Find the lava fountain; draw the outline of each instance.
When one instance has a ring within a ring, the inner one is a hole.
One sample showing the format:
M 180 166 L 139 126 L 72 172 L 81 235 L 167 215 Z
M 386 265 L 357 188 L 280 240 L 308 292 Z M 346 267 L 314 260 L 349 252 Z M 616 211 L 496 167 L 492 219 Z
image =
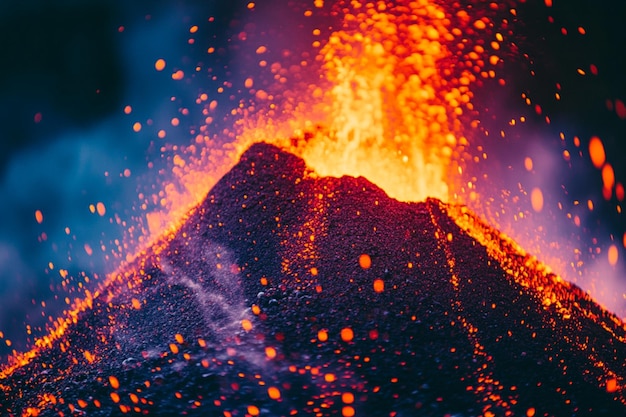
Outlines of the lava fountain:
M 308 31 L 291 45 L 266 22 L 234 24 L 235 51 L 256 70 L 228 76 L 214 92 L 200 92 L 196 100 L 203 122 L 190 128 L 191 145 L 167 145 L 165 130 L 156 131 L 166 179 L 158 191 L 140 193 L 140 228 L 144 233 L 119 268 L 78 299 L 35 340 L 31 350 L 13 354 L 0 376 L 5 399 L 1 409 L 11 415 L 94 414 L 272 415 L 508 415 L 617 414 L 625 409 L 623 390 L 626 326 L 584 291 L 554 273 L 548 263 L 566 278 L 584 276 L 587 256 L 561 239 L 549 240 L 552 198 L 540 183 L 501 189 L 503 172 L 497 163 L 488 167 L 490 138 L 520 135 L 517 125 L 553 122 L 544 107 L 525 92 L 522 97 L 532 114 L 493 116 L 492 99 L 511 85 L 506 69 L 535 58 L 520 52 L 518 17 L 527 2 L 455 2 L 447 5 L 433 0 L 331 4 L 317 0 L 311 4 L 290 4 L 280 13 L 300 15 L 294 26 Z M 616 198 L 619 214 L 624 192 L 600 137 L 594 136 L 584 151 L 577 135 L 571 141 L 600 173 L 605 202 Z M 171 68 L 160 58 L 154 69 L 182 83 L 191 76 L 188 68 Z M 621 242 L 607 244 L 607 265 L 617 268 Z M 246 13 L 268 16 L 275 8 L 249 2 Z M 518 162 L 531 175 L 544 161 L 526 156 Z M 190 26 L 190 45 L 202 33 L 199 24 Z M 605 254 L 599 245 L 589 253 L 592 260 Z M 618 117 L 626 116 L 618 103 L 611 102 Z M 139 121 L 133 122 L 135 133 L 148 129 Z M 576 157 L 565 148 L 563 158 L 568 163 Z M 570 140 L 560 132 L 559 147 Z M 566 215 L 580 226 L 580 215 Z M 209 45 L 206 54 L 220 53 Z M 541 4 L 549 12 L 552 1 Z

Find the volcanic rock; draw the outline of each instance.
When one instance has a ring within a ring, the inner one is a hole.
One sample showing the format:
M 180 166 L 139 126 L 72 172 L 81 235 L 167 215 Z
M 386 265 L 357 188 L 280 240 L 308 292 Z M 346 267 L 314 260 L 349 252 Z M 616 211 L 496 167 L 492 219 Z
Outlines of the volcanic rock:
M 301 159 L 270 145 L 256 143 L 242 157 L 240 161 L 210 192 L 204 202 L 190 213 L 180 229 L 119 270 L 119 274 L 89 300 L 88 306 L 57 337 L 52 336 L 0 375 L 4 397 L 0 405 L 1 415 L 77 415 L 104 416 L 125 414 L 223 416 L 265 415 L 422 416 L 541 416 L 626 415 L 622 385 L 626 372 L 626 333 L 623 323 L 576 287 L 551 274 L 513 243 L 463 208 L 432 201 L 402 204 L 363 178 L 319 178 Z

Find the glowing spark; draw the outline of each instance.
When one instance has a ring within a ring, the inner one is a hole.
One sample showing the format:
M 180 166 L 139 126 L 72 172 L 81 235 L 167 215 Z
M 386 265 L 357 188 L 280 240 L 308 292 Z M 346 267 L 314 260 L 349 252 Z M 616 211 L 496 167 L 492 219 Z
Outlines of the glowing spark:
M 359 258 L 359 264 L 361 268 L 365 269 L 369 269 L 371 266 L 371 259 L 369 255 L 367 254 L 361 254 Z
M 342 329 L 340 334 L 341 338 L 344 342 L 349 342 L 353 340 L 354 334 L 352 329 L 348 327 Z
M 589 145 L 589 153 L 593 164 L 596 168 L 600 169 L 604 164 L 606 160 L 606 156 L 605 152 L 604 147 L 601 140 L 596 136 L 591 138 Z
M 319 330 L 317 336 L 318 340 L 321 342 L 326 342 L 328 339 L 328 334 L 327 330 Z
M 611 245 L 608 250 L 608 261 L 611 266 L 615 266 L 617 264 L 619 256 L 619 252 L 617 246 L 615 245 Z
M 119 380 L 114 376 L 109 376 L 109 383 L 112 388 L 116 390 L 119 389 L 120 385 Z
M 166 61 L 163 59 L 158 59 L 155 63 L 155 69 L 158 71 L 162 71 L 165 69 L 166 65 Z
M 531 202 L 533 210 L 537 212 L 541 212 L 544 206 L 544 200 L 542 191 L 538 188 L 534 188 L 531 193 Z
M 384 281 L 381 279 L 375 279 L 373 283 L 373 288 L 376 293 L 380 293 L 384 292 Z
M 281 396 L 279 389 L 275 387 L 269 387 L 268 390 L 268 395 L 271 399 L 276 400 L 278 400 Z

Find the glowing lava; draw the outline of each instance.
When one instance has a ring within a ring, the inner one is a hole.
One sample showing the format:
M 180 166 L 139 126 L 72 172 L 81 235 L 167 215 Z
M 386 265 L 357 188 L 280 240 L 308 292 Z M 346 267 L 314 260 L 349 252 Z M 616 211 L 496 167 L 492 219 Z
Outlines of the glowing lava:
M 225 166 L 231 166 L 250 144 L 260 140 L 272 143 L 300 156 L 320 175 L 340 175 L 364 176 L 383 188 L 391 196 L 402 201 L 421 201 L 431 196 L 445 200 L 461 198 L 465 190 L 462 180 L 464 167 L 471 158 L 465 132 L 478 126 L 470 117 L 473 111 L 471 86 L 479 79 L 494 79 L 500 59 L 497 54 L 504 37 L 500 33 L 484 34 L 486 28 L 495 28 L 487 15 L 473 21 L 464 9 L 453 14 L 435 2 L 422 0 L 391 5 L 384 2 L 356 3 L 332 6 L 333 13 L 341 15 L 342 28 L 331 33 L 324 43 L 316 41 L 319 50 L 315 58 L 292 66 L 286 71 L 287 64 L 277 62 L 271 65 L 271 73 L 278 82 L 263 90 L 255 86 L 261 82 L 247 78 L 245 86 L 255 98 L 254 106 L 242 101 L 231 113 L 241 116 L 236 140 L 220 149 L 215 139 L 207 134 L 198 134 L 194 144 L 173 157 L 186 159 L 187 163 L 174 163 L 175 181 L 192 196 L 189 202 L 171 186 L 165 186 L 165 213 L 172 213 L 172 207 L 197 205 L 211 184 L 205 177 L 220 178 Z M 149 214 L 150 230 L 161 230 L 169 215 Z M 480 42 L 472 46 L 470 38 L 491 36 L 489 51 Z M 207 117 L 216 109 L 213 101 L 206 109 Z M 256 51 L 262 57 L 268 48 L 261 46 Z M 209 124 L 200 131 L 209 132 Z

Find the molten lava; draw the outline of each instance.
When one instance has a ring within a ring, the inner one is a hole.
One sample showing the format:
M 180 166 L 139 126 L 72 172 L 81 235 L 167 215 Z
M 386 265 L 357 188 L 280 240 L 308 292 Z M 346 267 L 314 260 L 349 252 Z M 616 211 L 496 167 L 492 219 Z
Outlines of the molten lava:
M 147 216 L 151 231 L 160 231 L 166 223 L 197 204 L 208 192 L 206 175 L 217 180 L 252 143 L 261 140 L 272 143 L 300 156 L 320 175 L 341 175 L 364 176 L 383 188 L 390 196 L 403 201 L 421 201 L 431 196 L 445 201 L 476 197 L 462 182 L 464 168 L 472 158 L 466 133 L 478 125 L 471 117 L 473 110 L 471 86 L 481 79 L 494 79 L 499 61 L 498 52 L 505 37 L 495 29 L 508 23 L 505 18 L 502 22 L 492 22 L 488 13 L 474 21 L 463 9 L 452 14 L 434 1 L 422 0 L 417 2 L 399 2 L 395 5 L 377 2 L 332 7 L 342 18 L 341 29 L 331 33 L 323 45 L 318 41 L 313 44 L 319 48 L 315 59 L 301 62 L 287 71 L 280 62 L 273 63 L 271 72 L 279 82 L 265 90 L 256 88 L 251 78 L 246 79 L 245 86 L 256 99 L 253 106 L 242 103 L 231 112 L 242 117 L 237 138 L 222 149 L 217 146 L 215 139 L 206 134 L 198 134 L 194 144 L 173 157 L 186 159 L 189 163 L 173 163 L 178 185 L 187 191 L 182 195 L 173 184 L 159 198 L 166 207 L 165 214 L 152 213 Z M 491 36 L 489 51 L 481 43 L 468 47 L 472 38 Z M 319 76 L 300 76 L 303 71 L 311 71 L 311 67 L 319 71 Z M 205 114 L 210 115 L 216 109 L 216 102 L 211 102 Z M 268 49 L 263 45 L 256 52 L 262 57 Z

